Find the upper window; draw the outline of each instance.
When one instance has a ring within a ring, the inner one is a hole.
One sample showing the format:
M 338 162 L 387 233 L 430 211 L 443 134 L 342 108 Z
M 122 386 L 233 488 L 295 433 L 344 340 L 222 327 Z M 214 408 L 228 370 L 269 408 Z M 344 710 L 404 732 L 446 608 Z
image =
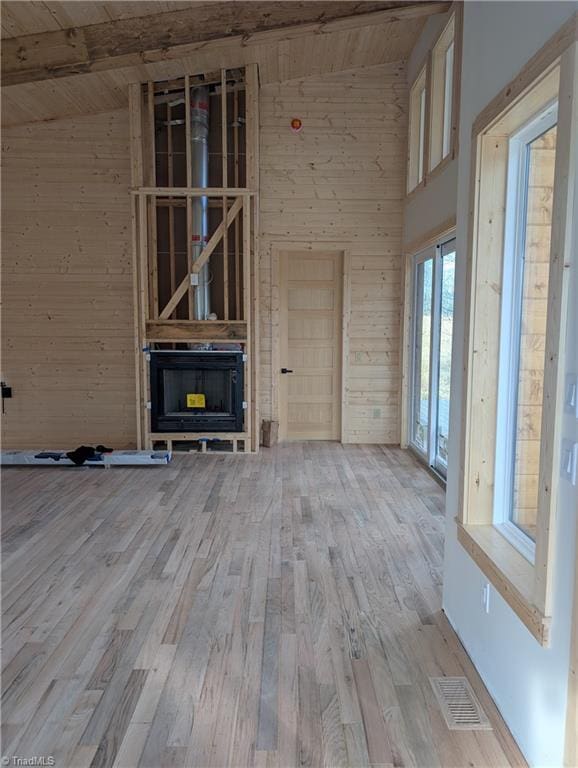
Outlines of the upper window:
M 445 25 L 434 45 L 428 52 L 426 60 L 410 89 L 409 100 L 409 128 L 407 182 L 407 195 L 427 184 L 429 174 L 446 165 L 442 161 L 454 158 L 457 153 L 457 124 L 459 108 L 459 76 L 461 64 L 461 50 L 463 3 L 454 2 Z
M 427 92 L 426 85 L 426 66 L 424 66 L 415 81 L 410 91 L 409 132 L 409 147 L 408 180 L 407 191 L 410 192 L 423 182 L 425 166 L 425 143 L 426 109 Z
M 451 18 L 441 34 L 432 52 L 430 145 L 429 150 L 429 170 L 433 170 L 442 160 L 451 155 L 453 150 L 454 116 L 454 63 L 455 13 Z

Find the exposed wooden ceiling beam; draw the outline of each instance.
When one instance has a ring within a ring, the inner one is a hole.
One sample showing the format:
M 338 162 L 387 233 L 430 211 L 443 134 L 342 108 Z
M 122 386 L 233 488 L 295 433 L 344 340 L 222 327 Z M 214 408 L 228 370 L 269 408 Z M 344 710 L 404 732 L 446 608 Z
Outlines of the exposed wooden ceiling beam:
M 321 34 L 425 16 L 445 12 L 451 3 L 427 1 L 393 7 L 392 3 L 354 2 L 244 2 L 200 3 L 189 9 L 13 38 L 2 42 L 2 86 L 15 85 L 92 72 L 98 72 L 185 57 L 206 46 L 224 40 L 238 39 L 244 46 L 259 45 L 306 35 Z

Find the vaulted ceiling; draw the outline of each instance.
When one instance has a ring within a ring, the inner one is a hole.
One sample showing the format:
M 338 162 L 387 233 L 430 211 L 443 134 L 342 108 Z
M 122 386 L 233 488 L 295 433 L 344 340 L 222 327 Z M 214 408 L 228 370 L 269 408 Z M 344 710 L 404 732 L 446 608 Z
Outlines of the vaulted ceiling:
M 177 0 L 139 0 L 115 2 L 86 2 L 82 0 L 40 1 L 4 0 L 2 4 L 1 37 L 5 39 L 40 33 L 102 24 L 106 22 L 148 17 L 177 11 L 194 10 L 202 18 L 215 20 L 220 23 L 225 16 L 235 17 L 239 29 L 257 19 L 262 27 L 332 19 L 380 10 L 398 8 L 411 4 L 402 0 L 390 2 L 383 2 L 367 0 L 344 0 L 329 2 L 318 0 L 311 2 L 296 1 L 284 2 L 248 2 L 241 0 L 201 0 L 185 2 Z
M 110 21 L 140 17 L 166 12 L 190 8 L 191 2 L 147 0 L 138 0 L 119 2 L 86 2 L 82 0 L 74 1 L 46 2 L 14 0 L 6 0 L 2 3 L 1 34 L 3 39 L 51 31 L 97 24 Z
M 17 2 L 6 0 L 1 4 L 2 48 L 2 83 L 3 125 L 9 125 L 121 108 L 127 103 L 127 83 L 197 73 L 215 68 L 240 66 L 250 62 L 259 62 L 261 82 L 265 83 L 406 59 L 429 15 L 445 11 L 450 4 L 443 2 L 288 2 L 248 2 L 237 0 L 205 2 L 79 2 L 75 1 Z

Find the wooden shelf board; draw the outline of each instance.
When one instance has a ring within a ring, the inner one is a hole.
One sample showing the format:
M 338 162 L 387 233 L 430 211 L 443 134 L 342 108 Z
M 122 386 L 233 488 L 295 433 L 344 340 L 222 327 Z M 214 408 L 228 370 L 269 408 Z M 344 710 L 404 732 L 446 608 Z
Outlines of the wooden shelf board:
M 214 439 L 218 438 L 224 440 L 247 440 L 249 435 L 245 432 L 200 432 L 196 433 L 186 432 L 181 433 L 177 432 L 171 432 L 157 433 L 151 432 L 150 435 L 151 440 L 196 441 L 203 439 Z
M 151 320 L 146 322 L 145 336 L 147 341 L 164 342 L 179 341 L 183 342 L 192 341 L 215 342 L 224 341 L 245 342 L 247 338 L 247 323 L 243 321 L 199 321 L 177 320 Z
M 158 186 L 152 187 L 143 187 L 132 188 L 131 193 L 137 195 L 159 197 L 235 197 L 253 196 L 257 194 L 255 191 L 248 188 L 240 187 L 165 187 Z

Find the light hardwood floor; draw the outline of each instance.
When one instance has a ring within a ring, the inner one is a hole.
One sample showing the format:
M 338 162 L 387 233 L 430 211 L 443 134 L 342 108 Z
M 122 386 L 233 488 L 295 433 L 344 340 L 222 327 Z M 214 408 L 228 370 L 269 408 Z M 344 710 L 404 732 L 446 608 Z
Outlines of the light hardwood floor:
M 10 469 L 3 473 L 3 612 L 3 755 L 53 755 L 57 766 L 190 766 L 423 766 L 522 766 L 524 761 L 440 610 L 443 545 L 443 491 L 407 452 L 391 448 L 312 443 L 283 445 L 255 456 L 177 456 L 169 467 L 138 469 Z M 428 675 L 467 674 L 495 726 L 492 732 L 448 732 L 430 690 Z

